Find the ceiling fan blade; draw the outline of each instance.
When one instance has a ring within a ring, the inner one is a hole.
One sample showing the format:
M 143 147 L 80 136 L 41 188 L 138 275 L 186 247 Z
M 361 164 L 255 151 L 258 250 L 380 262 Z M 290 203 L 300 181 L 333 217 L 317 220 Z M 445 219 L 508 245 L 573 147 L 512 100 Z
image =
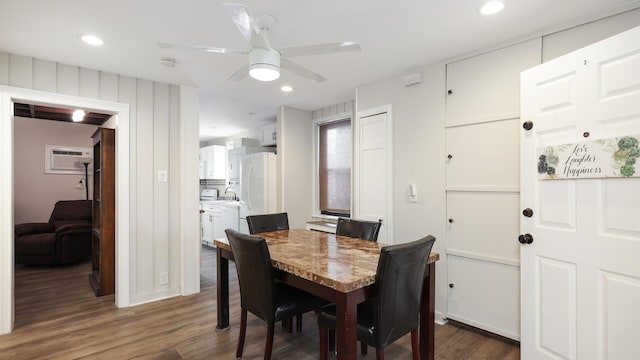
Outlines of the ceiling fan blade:
M 217 53 L 223 53 L 221 54 L 229 53 L 248 54 L 247 50 L 232 49 L 206 46 L 198 45 L 189 45 L 166 43 L 157 43 L 157 46 L 161 48 L 166 48 L 182 50 L 193 50 L 206 52 Z
M 282 55 L 288 57 L 301 56 L 323 54 L 356 51 L 362 50 L 359 44 L 354 42 L 337 42 L 335 43 L 331 43 L 314 45 L 293 47 L 277 49 Z
M 248 65 L 246 65 L 242 67 L 229 77 L 227 80 L 234 80 L 238 81 L 242 80 L 247 77 L 248 73 L 249 73 L 249 69 Z
M 250 14 L 248 9 L 245 5 L 236 3 L 223 3 L 222 5 L 226 8 L 227 13 L 238 29 L 247 41 L 251 43 L 253 35 L 258 32 L 258 30 L 255 24 L 253 19 Z
M 308 79 L 318 83 L 328 80 L 326 78 L 303 67 L 297 64 L 292 62 L 285 58 L 281 58 L 280 67 L 306 79 Z

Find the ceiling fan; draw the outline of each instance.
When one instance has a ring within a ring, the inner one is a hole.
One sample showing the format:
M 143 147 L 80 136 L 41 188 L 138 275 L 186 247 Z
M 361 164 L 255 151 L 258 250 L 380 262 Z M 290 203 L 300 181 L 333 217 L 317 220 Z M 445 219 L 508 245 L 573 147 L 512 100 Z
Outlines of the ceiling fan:
M 304 78 L 319 83 L 328 79 L 289 60 L 290 57 L 334 53 L 356 51 L 360 51 L 360 44 L 353 42 L 341 42 L 273 49 L 266 33 L 276 24 L 276 19 L 272 15 L 263 14 L 252 17 L 246 5 L 233 3 L 224 3 L 222 4 L 240 32 L 247 40 L 252 48 L 244 50 L 194 45 L 184 45 L 165 43 L 156 44 L 162 48 L 168 48 L 194 50 L 206 52 L 226 54 L 239 54 L 248 55 L 248 63 L 233 74 L 228 79 L 242 80 L 248 75 L 257 80 L 264 81 L 272 81 L 278 79 L 280 75 L 280 69 L 284 69 Z

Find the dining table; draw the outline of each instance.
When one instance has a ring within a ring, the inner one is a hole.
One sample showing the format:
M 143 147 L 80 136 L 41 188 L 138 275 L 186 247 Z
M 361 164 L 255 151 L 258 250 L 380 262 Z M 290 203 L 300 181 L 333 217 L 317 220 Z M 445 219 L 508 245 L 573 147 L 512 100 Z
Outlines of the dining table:
M 357 305 L 373 297 L 377 267 L 381 248 L 387 244 L 369 241 L 312 230 L 291 229 L 256 234 L 266 240 L 273 268 L 276 269 L 279 280 L 336 304 L 336 341 L 337 359 L 357 359 Z M 438 253 L 431 252 L 427 260 L 420 308 L 419 345 L 421 359 L 432 360 L 434 355 L 435 262 L 440 258 Z M 229 261 L 234 259 L 227 238 L 219 238 L 214 240 L 217 252 L 217 330 L 221 331 L 229 328 Z

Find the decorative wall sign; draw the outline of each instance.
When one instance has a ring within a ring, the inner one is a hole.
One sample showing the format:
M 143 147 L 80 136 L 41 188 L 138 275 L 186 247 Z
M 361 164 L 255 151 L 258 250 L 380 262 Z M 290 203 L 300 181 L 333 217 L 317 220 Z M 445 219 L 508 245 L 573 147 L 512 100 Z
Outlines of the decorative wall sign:
M 538 178 L 542 180 L 556 179 L 598 178 L 621 177 L 640 177 L 640 169 L 636 167 L 636 159 L 640 158 L 640 136 L 626 136 L 614 138 L 600 139 L 593 141 L 556 145 L 537 148 L 538 163 L 537 164 Z

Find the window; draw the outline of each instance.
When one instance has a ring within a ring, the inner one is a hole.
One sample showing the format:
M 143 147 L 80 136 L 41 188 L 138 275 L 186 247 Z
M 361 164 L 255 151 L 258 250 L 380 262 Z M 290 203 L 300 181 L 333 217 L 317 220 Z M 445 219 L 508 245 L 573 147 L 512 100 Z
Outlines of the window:
M 352 142 L 351 119 L 343 117 L 337 120 L 330 120 L 317 122 L 317 152 L 318 170 L 316 183 L 317 187 L 317 212 L 323 215 L 349 217 L 351 208 L 351 176 Z

